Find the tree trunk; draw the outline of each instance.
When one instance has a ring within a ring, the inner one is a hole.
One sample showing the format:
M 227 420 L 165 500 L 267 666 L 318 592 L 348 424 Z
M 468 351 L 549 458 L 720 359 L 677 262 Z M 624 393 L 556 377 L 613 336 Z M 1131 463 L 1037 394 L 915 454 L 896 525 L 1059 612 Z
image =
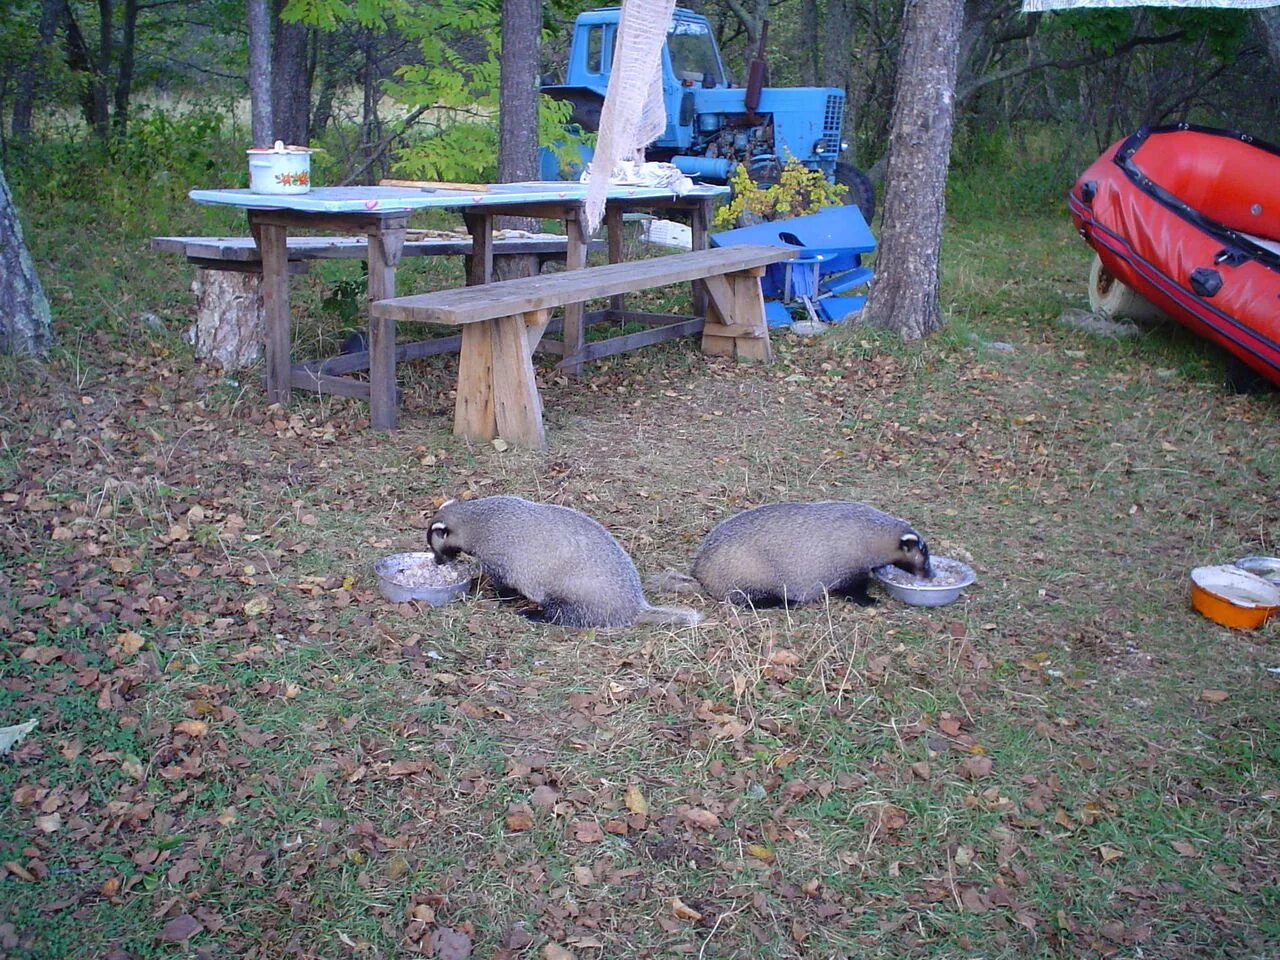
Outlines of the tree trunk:
M 881 241 L 876 260 L 876 277 L 863 313 L 865 322 L 899 331 L 905 339 L 917 339 L 940 328 L 944 322 L 940 302 L 940 255 L 945 206 L 945 189 L 954 115 L 954 94 L 959 34 L 963 20 L 964 0 L 907 0 L 891 127 Z
M 309 143 L 310 75 L 307 58 L 307 43 L 309 31 L 305 24 L 285 22 L 278 17 L 285 4 L 284 0 L 275 0 L 275 32 L 271 72 L 272 94 L 272 116 L 274 139 L 280 139 L 290 144 L 305 145 Z
M 1256 18 L 1261 27 L 1267 50 L 1275 67 L 1280 71 L 1280 7 L 1258 8 L 1253 11 Z
M 503 0 L 500 61 L 499 140 L 498 181 L 513 182 L 538 179 L 538 78 L 540 38 L 542 13 L 540 0 Z M 536 231 L 537 223 L 529 218 L 501 218 L 503 227 Z
M 90 93 L 92 100 L 92 125 L 95 132 L 100 138 L 105 139 L 109 132 L 109 79 L 111 72 L 113 45 L 113 9 L 112 0 L 98 0 L 99 16 L 99 35 L 97 55 L 93 62 Z
M 12 140 L 20 146 L 29 142 L 36 90 L 44 73 L 49 69 L 50 54 L 58 20 L 59 0 L 42 0 L 38 29 L 39 43 L 37 56 L 23 68 L 19 76 L 13 105 L 11 130 Z
M 119 59 L 115 82 L 113 127 L 117 135 L 123 135 L 127 130 L 132 84 L 135 62 L 136 28 L 139 9 L 138 0 L 125 0 Z
M 272 125 L 272 91 L 271 48 L 269 0 L 246 0 L 249 50 L 248 75 L 251 109 L 251 135 L 254 147 L 270 147 L 274 141 Z
M 25 243 L 20 222 L 2 169 L 0 169 L 0 353 L 33 354 L 42 355 L 47 352 L 51 339 L 51 311 L 33 262 Z

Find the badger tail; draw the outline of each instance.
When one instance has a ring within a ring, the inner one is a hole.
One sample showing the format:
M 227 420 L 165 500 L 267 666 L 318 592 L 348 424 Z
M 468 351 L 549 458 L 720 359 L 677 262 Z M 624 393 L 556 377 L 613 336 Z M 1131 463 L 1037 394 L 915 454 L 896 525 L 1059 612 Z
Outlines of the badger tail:
M 668 570 L 647 579 L 645 585 L 648 591 L 657 593 L 680 594 L 693 594 L 701 592 L 701 585 L 695 578 L 686 574 Z
M 637 623 L 660 625 L 693 626 L 703 620 L 703 615 L 698 611 L 685 607 L 646 605 L 640 612 L 636 619 Z

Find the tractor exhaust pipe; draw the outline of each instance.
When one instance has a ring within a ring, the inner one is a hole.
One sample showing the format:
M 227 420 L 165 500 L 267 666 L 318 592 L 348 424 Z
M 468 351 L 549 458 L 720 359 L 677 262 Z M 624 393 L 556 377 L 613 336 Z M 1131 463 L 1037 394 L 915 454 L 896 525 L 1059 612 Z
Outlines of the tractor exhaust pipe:
M 755 122 L 754 114 L 759 104 L 763 88 L 767 82 L 767 66 L 764 58 L 768 26 L 768 19 L 762 21 L 761 31 L 757 49 L 755 55 L 748 65 L 744 105 L 746 109 L 752 116 L 752 122 Z

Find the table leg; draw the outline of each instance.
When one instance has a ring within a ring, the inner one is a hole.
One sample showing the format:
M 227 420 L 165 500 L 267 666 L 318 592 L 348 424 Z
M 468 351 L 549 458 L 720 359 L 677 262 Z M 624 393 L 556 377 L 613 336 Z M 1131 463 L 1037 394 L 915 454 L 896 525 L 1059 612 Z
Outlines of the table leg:
M 289 400 L 291 389 L 291 338 L 288 278 L 287 226 L 256 222 L 252 211 L 249 215 L 251 229 L 262 259 L 262 287 L 265 319 L 266 391 L 270 403 L 285 405 Z
M 623 262 L 623 212 L 619 207 L 606 205 L 605 222 L 608 238 L 608 256 L 610 264 Z M 614 295 L 610 301 L 610 309 L 619 313 L 625 309 L 625 297 L 621 295 Z
M 395 354 L 396 323 L 393 318 L 369 317 L 370 405 L 371 424 L 374 429 L 391 430 L 397 425 L 397 394 Z M 372 302 L 395 297 L 395 272 L 403 246 L 407 217 L 393 217 L 379 222 L 368 230 L 368 301 Z
M 473 210 L 464 210 L 463 215 L 465 225 L 472 240 L 472 254 L 466 259 L 467 269 L 466 282 L 468 286 L 485 284 L 491 282 L 493 274 L 493 215 Z
M 696 204 L 690 211 L 690 219 L 692 250 L 706 249 L 708 245 L 708 231 L 713 201 L 705 200 Z M 691 293 L 692 305 L 695 316 L 706 318 L 708 297 L 705 285 L 700 281 L 693 281 Z
M 566 211 L 564 222 L 567 236 L 566 271 L 586 267 L 590 239 L 586 235 L 586 224 L 581 206 L 575 206 Z M 568 360 L 580 354 L 584 343 L 584 303 L 567 304 L 564 309 L 563 339 L 564 357 Z M 581 375 L 583 365 L 581 361 L 566 363 L 562 361 L 556 366 L 570 376 Z

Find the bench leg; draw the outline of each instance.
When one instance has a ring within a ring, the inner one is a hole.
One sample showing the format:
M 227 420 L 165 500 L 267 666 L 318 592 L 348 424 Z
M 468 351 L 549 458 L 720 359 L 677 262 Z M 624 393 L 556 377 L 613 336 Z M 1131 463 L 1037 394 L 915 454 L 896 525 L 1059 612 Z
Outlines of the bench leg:
M 772 356 L 760 281 L 761 267 L 722 276 L 707 277 L 703 284 L 708 297 L 705 327 L 703 331 L 702 350 L 707 355 L 768 362 Z
M 734 292 L 737 323 L 752 331 L 753 335 L 734 339 L 736 359 L 770 362 L 772 358 L 771 344 L 765 314 L 761 283 L 758 275 L 740 273 L 729 276 Z
M 496 319 L 493 328 L 493 365 L 494 407 L 497 435 L 513 444 L 535 449 L 546 448 L 541 399 L 538 392 L 528 339 L 528 329 L 523 316 Z
M 454 433 L 472 440 L 487 441 L 500 437 L 511 443 L 537 449 L 546 447 L 541 407 L 523 316 L 467 324 L 463 327 L 459 366 Z

